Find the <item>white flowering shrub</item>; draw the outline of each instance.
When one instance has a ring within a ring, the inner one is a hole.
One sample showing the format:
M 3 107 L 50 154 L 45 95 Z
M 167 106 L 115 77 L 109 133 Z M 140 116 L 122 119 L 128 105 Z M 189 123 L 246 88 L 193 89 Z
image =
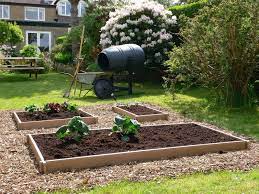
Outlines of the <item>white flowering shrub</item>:
M 105 26 L 101 28 L 101 32 L 100 43 L 104 49 L 113 45 L 129 44 L 128 43 L 136 44 L 140 46 L 144 49 L 146 56 L 146 65 L 149 67 L 154 67 L 162 63 L 167 57 L 166 52 L 169 51 L 173 44 L 173 32 L 175 28 L 177 21 L 175 16 L 172 16 L 172 13 L 164 8 L 164 6 L 158 3 L 153 1 L 144 0 L 142 1 L 135 1 L 135 3 L 129 4 L 116 10 L 115 12 L 111 12 Z

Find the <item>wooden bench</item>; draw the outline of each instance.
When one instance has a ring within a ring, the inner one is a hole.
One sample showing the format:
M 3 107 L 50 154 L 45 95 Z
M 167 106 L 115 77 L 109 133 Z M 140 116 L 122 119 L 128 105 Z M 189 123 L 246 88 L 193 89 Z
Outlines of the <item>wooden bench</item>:
M 9 71 L 28 71 L 29 73 L 30 78 L 33 72 L 34 72 L 36 80 L 38 77 L 38 73 L 40 70 L 44 70 L 44 67 L 37 67 L 36 65 L 36 61 L 40 59 L 36 57 L 3 57 L 5 58 L 0 58 L 0 70 Z M 23 65 L 18 64 L 20 65 L 12 64 L 18 62 L 22 64 Z M 6 64 L 7 63 L 9 64 Z

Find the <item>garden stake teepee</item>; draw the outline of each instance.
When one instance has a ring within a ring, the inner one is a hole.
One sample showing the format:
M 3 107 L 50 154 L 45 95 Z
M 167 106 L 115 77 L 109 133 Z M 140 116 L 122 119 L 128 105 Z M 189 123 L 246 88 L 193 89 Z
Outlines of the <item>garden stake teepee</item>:
M 70 96 L 71 91 L 74 85 L 75 85 L 76 88 L 77 76 L 80 69 L 80 67 L 83 61 L 82 54 L 82 48 L 84 41 L 84 36 L 85 26 L 83 26 L 82 32 L 81 36 L 80 47 L 77 60 L 77 63 L 73 77 L 68 91 L 66 91 L 63 97 L 69 98 Z

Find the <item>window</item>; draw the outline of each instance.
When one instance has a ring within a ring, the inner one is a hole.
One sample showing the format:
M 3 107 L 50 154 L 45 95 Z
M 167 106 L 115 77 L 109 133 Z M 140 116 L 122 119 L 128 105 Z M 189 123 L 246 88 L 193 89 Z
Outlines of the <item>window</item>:
M 86 9 L 87 5 L 85 1 L 81 0 L 80 0 L 78 6 L 78 17 L 80 17 L 84 16 L 85 12 L 86 14 Z
M 58 2 L 57 6 L 58 14 L 62 16 L 71 16 L 71 3 L 67 0 L 62 0 Z
M 45 21 L 45 8 L 29 7 L 25 7 L 25 20 L 40 21 Z
M 9 19 L 10 17 L 10 9 L 9 5 L 0 5 L 0 19 Z
M 26 34 L 26 44 L 30 44 L 35 45 L 38 47 L 41 52 L 49 52 L 51 48 L 51 32 L 43 32 L 31 31 L 27 31 Z

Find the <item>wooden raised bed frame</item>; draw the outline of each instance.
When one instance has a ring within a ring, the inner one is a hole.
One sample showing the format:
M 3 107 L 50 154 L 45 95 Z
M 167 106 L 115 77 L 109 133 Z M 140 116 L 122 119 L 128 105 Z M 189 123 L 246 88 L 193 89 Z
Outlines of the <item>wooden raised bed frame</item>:
M 22 122 L 17 114 L 18 112 L 13 112 L 14 119 L 17 124 L 18 129 L 21 130 L 28 130 L 42 128 L 52 128 L 59 127 L 68 123 L 71 119 L 71 118 L 60 119 L 46 120 L 36 121 L 32 121 Z M 98 117 L 92 115 L 80 109 L 78 110 L 80 111 L 89 115 L 91 116 L 87 117 L 82 117 L 83 121 L 88 124 L 96 124 L 98 121 Z
M 45 160 L 41 152 L 33 138 L 33 135 L 28 134 L 28 141 L 29 145 L 32 150 L 39 165 L 39 171 L 42 173 L 48 173 L 58 171 L 64 171 L 76 169 L 90 168 L 94 168 L 99 167 L 110 165 L 116 165 L 130 162 L 131 161 L 145 161 L 158 160 L 172 158 L 205 154 L 208 153 L 222 152 L 243 150 L 248 148 L 248 141 L 243 139 L 214 129 L 195 123 L 194 124 L 202 126 L 214 131 L 233 137 L 237 139 L 236 141 L 223 142 L 182 146 L 162 148 L 142 150 L 123 152 L 104 154 L 88 156 L 84 156 L 69 158 L 50 160 Z
M 114 112 L 124 116 L 129 116 L 131 118 L 136 120 L 140 122 L 144 122 L 160 120 L 168 120 L 169 116 L 169 114 L 168 113 L 164 113 L 158 110 L 145 105 L 139 105 L 137 106 L 142 106 L 158 112 L 158 113 L 155 114 L 139 115 L 133 113 L 121 108 L 118 106 L 113 106 L 112 109 Z

